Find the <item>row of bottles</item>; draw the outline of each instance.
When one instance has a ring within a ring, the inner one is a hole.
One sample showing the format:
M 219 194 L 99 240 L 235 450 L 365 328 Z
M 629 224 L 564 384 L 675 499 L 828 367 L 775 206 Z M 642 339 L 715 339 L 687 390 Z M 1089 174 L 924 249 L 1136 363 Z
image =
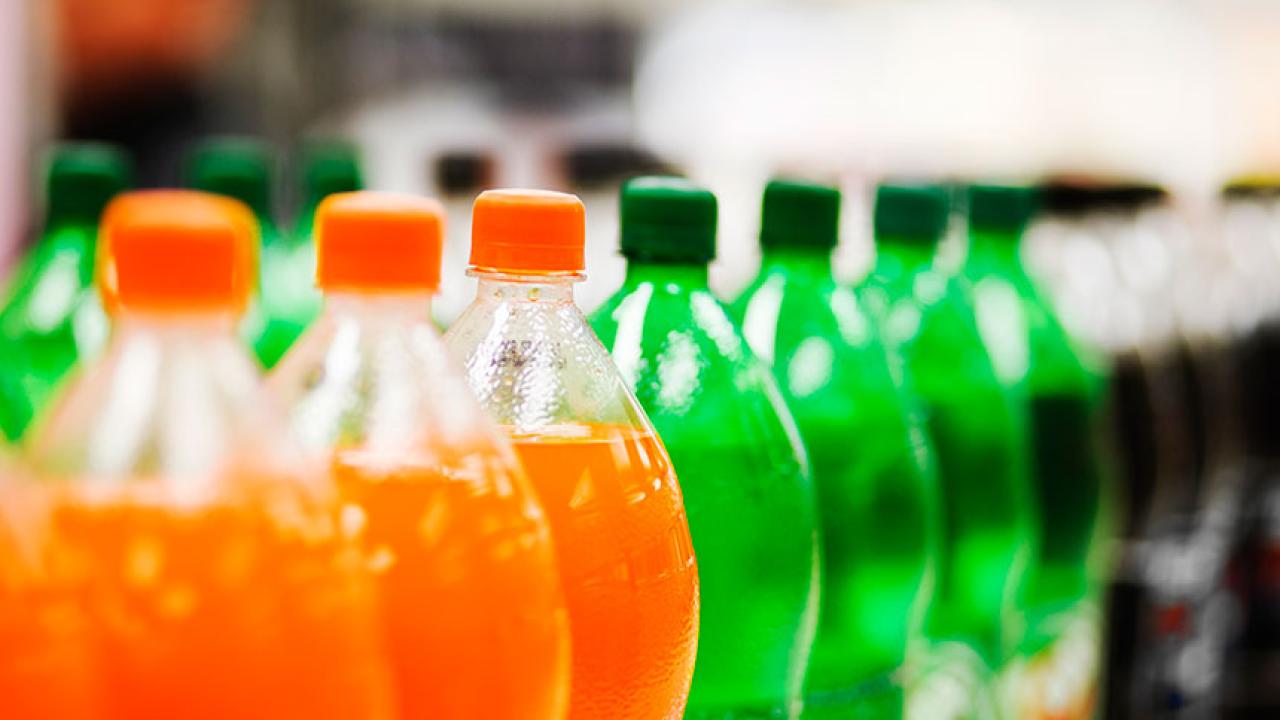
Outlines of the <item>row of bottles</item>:
M 818 633 L 805 684 L 805 717 L 903 717 L 906 680 L 902 675 L 912 645 L 920 642 L 922 612 L 930 601 L 929 580 L 937 559 L 938 488 L 931 447 L 914 400 L 906 393 L 901 374 L 861 296 L 835 281 L 830 258 L 838 242 L 840 193 L 832 188 L 777 180 L 765 189 L 761 222 L 762 272 L 734 304 L 751 348 L 771 366 L 781 392 L 792 410 L 810 462 L 822 526 L 824 583 Z M 913 717 L 937 716 L 944 710 L 931 704 Z
M 1278 650 L 1275 607 L 1280 590 L 1269 567 L 1279 544 L 1273 410 L 1274 330 L 1278 309 L 1272 276 L 1280 265 L 1275 185 L 1248 180 L 1226 187 L 1216 212 L 1194 227 L 1174 211 L 1172 198 L 1161 189 L 1144 185 L 1085 183 L 1076 181 L 1051 184 L 1045 194 L 1045 219 L 1033 233 L 1032 256 L 1073 328 L 1109 354 L 1113 369 L 1109 404 L 1118 482 L 1125 503 L 1114 519 L 1113 570 L 1105 592 L 1110 628 L 1104 663 L 1109 689 L 1105 711 L 1109 717 L 1248 717 L 1267 714 L 1278 703 L 1268 673 Z
M 0 352 L 5 360 L 0 367 L 0 434 L 15 443 L 23 434 L 36 413 L 47 403 L 54 389 L 81 356 L 90 356 L 106 341 L 107 321 L 92 287 L 99 217 L 108 201 L 133 183 L 128 159 L 110 146 L 83 145 L 53 153 L 45 187 L 45 213 L 41 236 L 7 282 L 0 311 Z
M 107 321 L 92 286 L 98 220 L 109 199 L 132 186 L 132 169 L 128 158 L 117 149 L 103 144 L 84 143 L 59 146 L 52 155 L 47 172 L 42 234 L 8 284 L 0 310 L 0 344 L 6 360 L 0 370 L 0 435 L 17 443 L 34 416 L 79 357 L 94 357 L 106 341 Z M 292 229 L 280 230 L 273 214 L 272 157 L 267 146 L 247 139 L 212 140 L 196 148 L 188 161 L 187 180 L 191 187 L 232 197 L 248 205 L 259 227 L 261 273 L 242 333 L 250 341 L 261 364 L 272 367 L 318 313 L 319 301 L 311 277 L 314 264 L 312 224 L 317 204 L 329 194 L 360 189 L 364 184 L 354 148 L 338 142 L 308 144 L 303 153 L 303 200 Z
M 313 283 L 312 270 L 314 266 L 313 222 L 319 203 L 330 194 L 362 189 L 364 182 L 354 148 L 338 142 L 314 143 L 304 148 L 301 203 L 292 229 L 282 231 L 274 219 L 273 158 L 267 145 L 250 139 L 231 138 L 209 141 L 197 147 L 189 158 L 187 183 L 190 187 L 238 199 L 250 208 L 260 228 L 260 278 L 241 333 L 251 342 L 259 362 L 270 370 L 318 313 L 320 300 Z
M 255 706 L 264 716 L 606 718 L 1087 717 L 1095 700 L 1099 586 L 1095 553 L 1105 483 L 1095 434 L 1104 386 L 1101 372 L 1083 359 L 1022 267 L 1017 248 L 1033 204 L 1025 188 L 976 186 L 968 190 L 969 256 L 958 272 L 939 259 L 952 201 L 943 187 L 885 183 L 875 198 L 876 266 L 858 288 L 836 282 L 831 267 L 842 201 L 833 187 L 775 180 L 763 195 L 760 277 L 732 304 L 715 297 L 706 282 L 716 243 L 716 197 L 683 179 L 635 178 L 622 189 L 620 247 L 628 268 L 623 287 L 588 318 L 574 302 L 574 286 L 584 275 L 584 207 L 574 196 L 542 191 L 484 191 L 472 207 L 469 268 L 477 296 L 440 339 L 431 320 L 431 298 L 440 286 L 444 210 L 432 200 L 379 193 L 348 193 L 350 161 L 317 182 L 314 242 L 281 239 L 270 223 L 256 150 L 195 158 L 192 184 L 244 201 L 186 191 L 129 192 L 111 202 L 102 220 L 82 218 L 75 279 L 113 329 L 96 360 L 75 346 L 45 395 L 82 355 L 86 360 L 26 438 L 0 505 L 0 550 L 9 558 L 0 588 L 0 687 L 11 688 L 20 717 L 221 717 Z M 241 333 L 274 370 L 261 390 Z M 299 273 L 324 296 L 308 301 Z
M 575 717 L 672 717 L 683 704 L 696 639 L 697 576 L 674 474 L 643 414 L 612 373 L 603 376 L 586 406 L 572 406 L 574 378 L 561 372 L 561 348 L 551 346 L 531 402 L 560 411 L 508 427 L 511 444 L 487 421 L 475 395 L 502 403 L 497 393 L 473 393 L 449 359 L 429 317 L 429 297 L 438 284 L 443 218 L 438 205 L 422 199 L 372 194 L 334 194 L 319 209 L 316 280 L 326 297 L 324 314 L 261 390 L 254 364 L 236 336 L 236 316 L 248 305 L 256 277 L 256 222 L 244 204 L 199 192 L 156 191 L 125 194 L 109 204 L 102 226 L 97 286 L 114 324 L 108 347 L 67 389 L 28 441 L 17 481 L 4 483 L 4 582 L 0 594 L 0 678 L 9 717 L 231 717 L 246 713 L 264 717 L 546 718 Z M 540 297 L 520 297 L 529 269 L 508 253 L 511 230 L 544 231 L 570 261 L 581 252 L 582 209 L 573 198 L 498 192 L 477 209 L 475 254 L 501 263 L 484 269 L 508 296 L 477 303 L 476 367 L 520 370 L 501 334 L 488 335 L 496 314 L 523 310 L 535 332 L 556 314 Z M 590 496 L 575 495 L 574 479 L 591 480 Z M 569 331 L 586 319 L 562 311 Z M 610 370 L 597 343 L 595 366 Z M 528 404 L 507 396 L 515 413 Z

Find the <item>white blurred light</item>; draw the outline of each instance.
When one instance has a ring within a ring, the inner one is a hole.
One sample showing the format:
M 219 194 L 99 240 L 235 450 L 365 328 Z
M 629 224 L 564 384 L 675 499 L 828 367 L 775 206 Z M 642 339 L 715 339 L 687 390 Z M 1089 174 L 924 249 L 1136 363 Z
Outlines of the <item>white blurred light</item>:
M 641 56 L 635 90 L 639 129 L 650 145 L 696 169 L 726 164 L 748 167 L 804 166 L 820 172 L 905 172 L 953 175 L 1028 175 L 1067 170 L 1146 177 L 1177 186 L 1206 187 L 1241 169 L 1254 150 L 1280 161 L 1280 101 L 1264 81 L 1280 63 L 1280 12 L 1250 1 L 1165 3 L 1157 0 L 1079 0 L 1069 3 L 1006 3 L 989 0 L 908 3 L 876 0 L 861 3 L 723 2 L 701 5 L 657 27 Z

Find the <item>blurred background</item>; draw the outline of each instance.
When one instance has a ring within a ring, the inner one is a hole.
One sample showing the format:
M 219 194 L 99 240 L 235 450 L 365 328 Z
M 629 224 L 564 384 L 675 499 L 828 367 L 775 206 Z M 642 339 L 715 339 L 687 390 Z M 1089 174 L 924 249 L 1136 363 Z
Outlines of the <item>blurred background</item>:
M 45 151 L 57 139 L 106 140 L 130 151 L 140 186 L 181 184 L 191 147 L 209 136 L 254 136 L 275 149 L 270 213 L 290 228 L 301 204 L 299 148 L 309 140 L 345 139 L 357 145 L 368 187 L 436 194 L 452 214 L 439 318 L 445 324 L 470 300 L 465 265 L 470 200 L 484 186 L 534 186 L 573 191 L 588 204 L 588 277 L 579 298 L 589 310 L 619 284 L 624 264 L 616 254 L 616 192 L 621 179 L 641 171 L 676 170 L 704 183 L 721 198 L 721 241 L 712 281 L 726 295 L 737 292 L 756 272 L 760 190 L 778 172 L 837 182 L 847 191 L 838 267 L 845 280 L 856 282 L 871 262 L 868 195 L 879 178 L 905 175 L 954 182 L 989 179 L 1045 183 L 1042 213 L 1023 250 L 1072 331 L 1112 364 L 1115 458 L 1126 510 L 1109 554 L 1114 565 L 1102 708 L 1105 718 L 1276 717 L 1280 710 L 1280 489 L 1280 174 L 1280 4 L 1269 0 L 828 0 L 112 0 L 14 0 L 0 6 L 0 273 L 18 259 L 39 232 Z

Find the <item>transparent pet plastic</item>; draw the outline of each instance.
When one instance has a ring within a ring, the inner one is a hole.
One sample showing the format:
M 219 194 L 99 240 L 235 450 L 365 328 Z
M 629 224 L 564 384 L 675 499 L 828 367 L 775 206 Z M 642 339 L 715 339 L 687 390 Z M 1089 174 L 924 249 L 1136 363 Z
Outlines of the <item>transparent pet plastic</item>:
M 269 384 L 288 409 L 290 424 L 311 458 L 328 464 L 344 499 L 343 528 L 360 538 L 366 563 L 376 578 L 383 623 L 382 638 L 391 659 L 402 718 L 556 719 L 564 717 L 569 689 L 569 642 L 565 606 L 546 519 L 506 442 L 489 425 L 430 322 L 430 295 L 423 293 L 327 293 L 321 317 L 278 366 Z
M 370 589 L 351 546 L 338 531 L 333 492 L 323 476 L 304 472 L 259 384 L 253 362 L 236 339 L 231 313 L 127 313 L 117 319 L 103 357 L 73 382 L 29 441 L 29 482 L 4 484 L 0 507 L 10 540 L 0 539 L 0 690 L 5 694 L 6 717 L 214 718 L 252 715 L 264 717 L 392 717 L 386 670 L 374 638 Z
M 697 573 L 681 492 L 664 447 L 572 297 L 577 274 L 525 276 L 478 272 L 478 296 L 452 326 L 445 340 L 454 356 L 462 360 L 468 381 L 481 404 L 508 434 L 550 518 L 569 610 L 573 645 L 573 677 L 570 718 L 680 718 L 686 701 L 696 650 L 698 599 Z

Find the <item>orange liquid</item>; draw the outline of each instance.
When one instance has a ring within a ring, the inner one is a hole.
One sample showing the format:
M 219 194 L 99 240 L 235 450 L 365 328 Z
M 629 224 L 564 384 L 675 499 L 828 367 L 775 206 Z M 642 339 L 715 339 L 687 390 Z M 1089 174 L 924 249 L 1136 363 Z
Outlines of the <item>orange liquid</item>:
M 387 677 L 373 633 L 370 598 L 356 566 L 357 559 L 325 526 L 280 523 L 263 508 L 269 503 L 181 510 L 124 500 L 107 504 L 66 500 L 50 509 L 39 548 L 42 573 L 17 584 L 20 589 L 0 602 L 0 647 L 6 648 L 0 663 L 0 717 L 16 706 L 40 717 L 145 719 L 262 718 L 391 718 Z M 11 619 L 44 619 L 34 634 Z M 40 635 L 57 641 L 39 651 Z M 21 687 L 22 677 L 39 681 Z
M 382 613 L 383 634 L 395 677 L 401 718 L 447 720 L 561 720 L 566 712 L 569 682 L 569 642 L 563 594 L 555 578 L 549 535 L 526 500 L 510 493 L 510 469 L 473 455 L 468 473 L 445 476 L 438 461 L 428 468 L 375 469 L 372 463 L 363 466 L 355 453 L 344 453 L 333 465 L 339 488 L 351 506 L 343 512 L 344 525 L 358 524 L 368 564 L 376 575 Z M 460 461 L 445 466 L 468 467 Z
M 92 662 L 87 650 L 86 619 L 79 606 L 53 587 L 34 588 L 32 570 L 19 552 L 16 538 L 0 519 L 0 716 L 10 720 L 45 720 L 53 718 L 100 718 L 100 703 L 92 673 Z M 14 498 L 8 494 L 0 500 L 0 508 L 7 502 L 13 508 L 19 507 Z
M 664 449 L 653 434 L 616 426 L 561 427 L 535 436 L 513 436 L 515 447 L 549 516 L 569 610 L 573 657 L 570 715 L 571 720 L 677 720 L 682 715 L 690 684 L 696 650 L 699 582 L 681 494 Z

